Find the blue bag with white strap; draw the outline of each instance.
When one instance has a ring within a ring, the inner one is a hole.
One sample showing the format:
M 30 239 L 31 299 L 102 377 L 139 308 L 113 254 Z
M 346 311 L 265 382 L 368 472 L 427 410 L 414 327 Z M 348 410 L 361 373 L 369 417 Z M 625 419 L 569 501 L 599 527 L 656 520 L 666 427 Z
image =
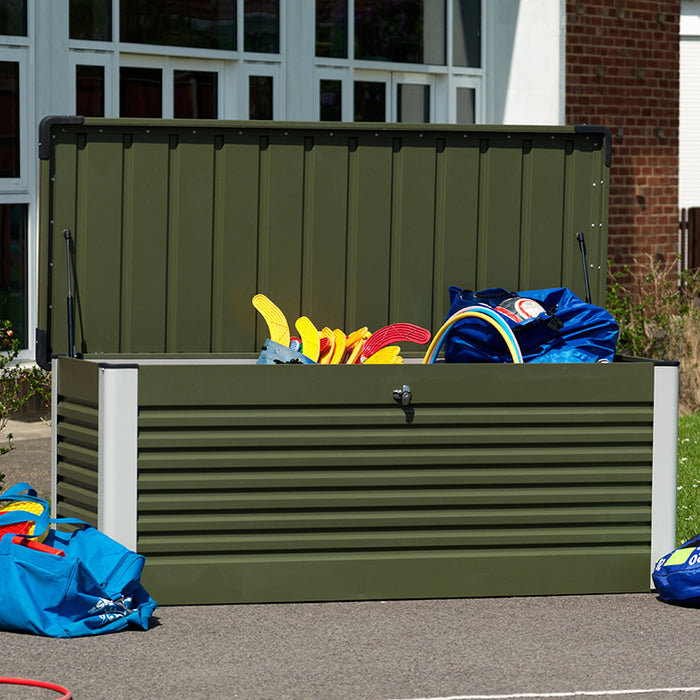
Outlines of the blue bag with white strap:
M 25 510 L 11 510 L 0 513 L 0 527 L 7 531 L 13 524 L 34 522 L 33 535 L 19 535 L 9 530 L 0 537 L 0 629 L 27 632 L 50 637 L 75 637 L 101 634 L 131 627 L 147 629 L 151 615 L 158 606 L 139 582 L 145 559 L 83 521 L 71 518 L 49 519 L 48 502 L 36 497 L 36 491 L 28 484 L 20 483 L 0 495 L 0 501 L 41 503 L 44 507 L 39 514 Z M 50 527 L 53 523 L 77 526 L 72 532 L 63 532 Z
M 492 288 L 475 292 L 451 285 L 449 289 L 450 303 L 448 318 L 463 309 L 475 306 L 486 306 L 498 312 L 514 334 L 525 363 L 568 363 L 613 361 L 620 329 L 614 318 L 605 309 L 583 301 L 567 288 L 557 288 L 523 291 L 515 293 L 502 288 Z M 483 321 L 469 318 L 455 323 L 445 339 L 445 361 L 450 362 L 508 362 L 512 359 L 502 340 L 491 325 Z
M 657 592 L 663 601 L 700 605 L 700 536 L 699 534 L 670 553 L 660 558 L 657 562 L 652 573 L 652 578 Z

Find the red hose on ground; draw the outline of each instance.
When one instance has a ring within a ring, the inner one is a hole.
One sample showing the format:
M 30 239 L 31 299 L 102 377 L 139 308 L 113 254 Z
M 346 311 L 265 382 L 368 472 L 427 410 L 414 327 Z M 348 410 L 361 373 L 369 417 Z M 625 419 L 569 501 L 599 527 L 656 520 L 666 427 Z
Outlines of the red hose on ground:
M 28 679 L 13 678 L 7 677 L 0 677 L 0 683 L 4 684 L 23 685 L 37 687 L 52 690 L 63 694 L 56 700 L 72 700 L 72 692 L 56 684 L 47 682 Z

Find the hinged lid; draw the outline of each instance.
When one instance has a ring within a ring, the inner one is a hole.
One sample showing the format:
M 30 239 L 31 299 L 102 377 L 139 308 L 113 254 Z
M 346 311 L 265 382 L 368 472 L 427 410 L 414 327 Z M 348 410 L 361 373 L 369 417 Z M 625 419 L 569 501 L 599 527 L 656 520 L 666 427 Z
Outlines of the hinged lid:
M 40 127 L 41 182 L 39 319 L 37 360 L 44 365 L 53 353 L 68 352 L 66 299 L 68 294 L 65 229 L 71 231 L 76 348 L 83 354 L 257 353 L 266 336 L 266 326 L 250 303 L 254 293 L 263 292 L 280 306 L 291 322 L 304 313 L 319 326 L 374 329 L 399 320 L 437 330 L 449 308 L 447 288 L 451 283 L 473 290 L 497 285 L 515 290 L 567 286 L 581 296 L 586 294 L 577 232 L 585 234 L 593 303 L 605 303 L 610 135 L 605 127 L 542 127 L 197 121 L 47 117 Z

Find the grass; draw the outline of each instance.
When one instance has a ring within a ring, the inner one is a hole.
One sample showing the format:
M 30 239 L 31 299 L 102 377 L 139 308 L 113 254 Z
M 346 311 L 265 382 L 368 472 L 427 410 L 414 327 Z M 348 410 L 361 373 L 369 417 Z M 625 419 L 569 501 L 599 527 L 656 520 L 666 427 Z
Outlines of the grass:
M 683 543 L 700 532 L 700 411 L 688 415 L 684 415 L 679 418 L 678 431 L 677 505 L 676 539 L 678 544 Z

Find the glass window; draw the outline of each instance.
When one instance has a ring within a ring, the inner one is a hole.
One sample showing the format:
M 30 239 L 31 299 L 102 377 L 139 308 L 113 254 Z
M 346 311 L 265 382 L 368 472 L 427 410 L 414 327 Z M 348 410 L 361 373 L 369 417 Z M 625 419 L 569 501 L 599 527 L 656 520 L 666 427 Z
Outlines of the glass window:
M 273 119 L 273 77 L 269 76 L 249 76 L 249 119 L 258 119 L 269 120 Z
M 456 107 L 457 105 L 456 120 L 458 124 L 476 124 L 476 108 L 475 104 L 476 98 L 476 90 L 473 88 L 466 88 L 458 87 L 456 90 Z
M 218 76 L 216 72 L 174 70 L 174 108 L 173 113 L 175 118 L 200 118 L 213 119 L 217 118 L 218 94 Z
M 120 40 L 126 42 L 197 48 L 236 50 L 236 0 L 173 0 L 154 2 L 150 0 L 120 0 Z
M 112 0 L 70 0 L 69 13 L 69 34 L 71 39 L 102 41 L 112 41 Z
M 120 116 L 129 117 L 161 118 L 162 113 L 162 69 L 131 67 L 121 67 L 120 72 Z
M 244 50 L 248 52 L 279 53 L 279 0 L 244 0 Z
M 27 325 L 28 297 L 27 272 L 27 204 L 0 204 L 0 319 L 7 319 L 11 321 L 15 337 L 19 339 L 23 348 L 28 346 Z
M 105 79 L 103 66 L 85 65 L 76 65 L 76 114 L 83 116 L 100 117 L 105 116 Z
M 404 122 L 427 123 L 430 121 L 430 87 L 427 85 L 413 84 L 397 84 L 397 122 Z
M 355 59 L 411 63 L 445 65 L 445 0 L 355 0 Z
M 342 121 L 342 81 L 329 79 L 320 80 L 320 121 Z
M 0 66 L 0 178 L 15 178 L 20 176 L 20 124 L 19 115 L 20 111 L 19 78 L 19 62 L 1 61 Z
M 0 35 L 23 36 L 27 36 L 27 4 L 26 0 L 3 0 L 0 4 Z
M 318 57 L 347 58 L 347 0 L 316 0 L 316 48 L 315 55 Z
M 382 122 L 386 121 L 386 84 L 383 82 L 371 81 L 355 81 L 354 86 L 354 121 L 363 121 Z
M 453 63 L 456 66 L 481 68 L 481 0 L 453 0 Z

